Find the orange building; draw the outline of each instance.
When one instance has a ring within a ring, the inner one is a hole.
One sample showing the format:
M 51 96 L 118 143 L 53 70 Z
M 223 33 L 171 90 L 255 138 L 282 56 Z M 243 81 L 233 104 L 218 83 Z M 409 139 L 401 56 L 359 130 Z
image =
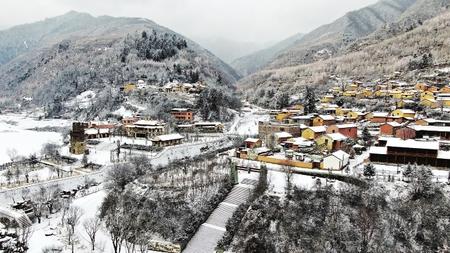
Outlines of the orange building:
M 401 128 L 403 125 L 396 122 L 389 122 L 385 124 L 383 124 L 380 128 L 380 135 L 389 136 L 393 136 L 395 135 L 397 130 Z
M 190 109 L 184 108 L 174 108 L 171 110 L 171 114 L 176 120 L 183 121 L 192 121 L 193 119 L 193 113 Z
M 328 127 L 327 129 L 327 133 L 330 134 L 335 133 L 339 133 L 349 138 L 356 139 L 357 137 L 357 126 L 354 124 L 343 124 L 341 125 L 333 125 Z

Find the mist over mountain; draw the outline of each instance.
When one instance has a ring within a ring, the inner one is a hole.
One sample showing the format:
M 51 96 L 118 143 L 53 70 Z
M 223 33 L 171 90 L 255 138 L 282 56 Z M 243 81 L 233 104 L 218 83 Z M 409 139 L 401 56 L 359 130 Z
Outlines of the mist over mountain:
M 290 37 L 269 47 L 250 54 L 244 56 L 234 60 L 231 64 L 232 67 L 238 71 L 244 76 L 253 73 L 262 68 L 271 61 L 272 61 L 277 54 L 290 47 L 296 44 L 305 35 L 300 33 Z
M 232 40 L 221 37 L 215 37 L 213 38 L 205 37 L 192 38 L 199 44 L 203 47 L 208 50 L 228 64 L 239 58 L 244 56 L 266 48 L 274 43 L 267 42 L 269 43 L 248 42 L 236 40 Z

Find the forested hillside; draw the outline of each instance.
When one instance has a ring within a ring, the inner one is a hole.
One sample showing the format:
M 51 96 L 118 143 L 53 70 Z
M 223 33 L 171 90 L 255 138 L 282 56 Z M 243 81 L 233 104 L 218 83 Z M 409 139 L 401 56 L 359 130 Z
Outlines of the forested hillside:
M 416 168 L 409 183 L 398 182 L 394 185 L 389 185 L 372 182 L 366 187 L 346 186 L 336 189 L 331 186 L 317 184 L 313 190 L 295 189 L 286 198 L 264 195 L 251 204 L 241 222 L 238 230 L 231 245 L 231 252 L 262 253 L 295 252 L 448 252 L 449 226 L 449 212 L 450 204 L 448 194 L 439 183 L 433 181 L 431 171 L 425 168 Z
M 210 86 L 221 86 L 229 90 L 239 77 L 231 68 L 216 57 L 190 40 L 147 19 L 133 18 L 117 18 L 104 16 L 96 18 L 84 13 L 71 12 L 66 15 L 27 25 L 15 27 L 0 33 L 0 38 L 5 38 L 0 44 L 0 93 L 3 100 L 19 100 L 25 96 L 33 98 L 33 103 L 43 106 L 59 104 L 63 101 L 67 101 L 86 91 L 94 92 L 101 108 L 98 113 L 116 108 L 121 103 L 118 89 L 128 82 L 135 82 L 140 79 L 146 81 L 149 85 L 160 86 L 170 81 L 191 82 L 201 81 Z
M 299 92 L 298 87 L 311 84 L 318 85 L 327 83 L 330 77 L 334 75 L 363 80 L 369 80 L 381 78 L 385 75 L 390 75 L 397 71 L 402 72 L 402 78 L 406 80 L 415 80 L 423 78 L 425 75 L 434 74 L 437 69 L 442 68 L 450 64 L 450 13 L 447 12 L 437 17 L 423 22 L 423 24 L 414 29 L 381 41 L 356 48 L 344 55 L 309 64 L 283 68 L 260 71 L 241 80 L 240 86 L 246 93 L 249 100 L 257 103 L 266 96 L 275 90 L 284 90 L 294 95 Z M 255 92 L 256 88 L 260 92 Z M 437 63 L 440 67 L 435 66 Z

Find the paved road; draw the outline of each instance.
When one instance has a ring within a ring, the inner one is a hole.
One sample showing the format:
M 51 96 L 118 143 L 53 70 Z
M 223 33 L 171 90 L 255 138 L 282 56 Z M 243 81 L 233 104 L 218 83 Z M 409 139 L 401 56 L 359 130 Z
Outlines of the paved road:
M 225 227 L 227 221 L 231 218 L 237 207 L 248 199 L 253 189 L 256 184 L 255 180 L 244 179 L 240 184 L 235 186 L 227 197 L 211 214 L 205 223 L 202 224 L 199 229 L 186 247 L 183 253 L 209 253 L 214 252 L 217 243 L 222 237 L 226 230 Z

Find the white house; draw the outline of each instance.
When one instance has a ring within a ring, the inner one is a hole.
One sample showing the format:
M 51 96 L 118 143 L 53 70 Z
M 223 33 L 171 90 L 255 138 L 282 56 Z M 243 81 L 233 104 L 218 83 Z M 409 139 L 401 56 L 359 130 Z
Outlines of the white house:
M 137 88 L 139 89 L 143 89 L 146 88 L 146 82 L 143 80 L 138 80 L 137 84 Z
M 323 169 L 340 170 L 347 166 L 349 163 L 350 155 L 345 152 L 341 150 L 338 150 L 323 159 Z

